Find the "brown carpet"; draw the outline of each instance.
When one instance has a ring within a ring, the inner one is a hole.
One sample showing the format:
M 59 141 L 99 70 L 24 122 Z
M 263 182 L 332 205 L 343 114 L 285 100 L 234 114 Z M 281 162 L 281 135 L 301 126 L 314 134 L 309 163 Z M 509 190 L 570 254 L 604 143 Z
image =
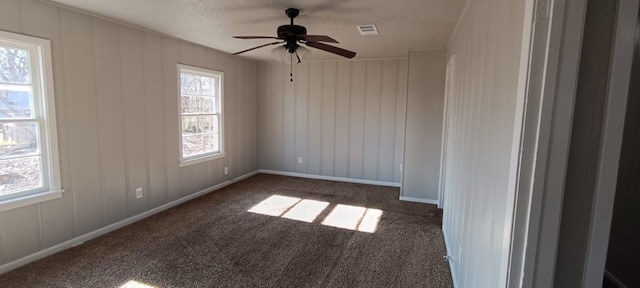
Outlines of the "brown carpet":
M 442 256 L 446 254 L 441 229 L 441 211 L 431 205 L 398 201 L 399 188 L 394 188 L 260 174 L 153 216 L 78 246 L 0 275 L 0 287 L 345 287 L 453 287 L 447 263 Z M 321 201 L 330 203 L 312 223 L 253 213 L 247 211 L 273 195 Z M 329 226 L 321 224 L 337 205 L 347 205 L 383 210 L 374 234 Z

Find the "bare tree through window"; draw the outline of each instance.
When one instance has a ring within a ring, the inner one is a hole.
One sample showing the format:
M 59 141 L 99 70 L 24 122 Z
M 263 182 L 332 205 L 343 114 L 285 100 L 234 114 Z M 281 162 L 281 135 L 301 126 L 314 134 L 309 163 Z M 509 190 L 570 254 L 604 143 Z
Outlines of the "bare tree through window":
M 40 168 L 40 157 L 35 155 L 39 151 L 38 138 L 39 124 L 35 121 L 31 122 L 23 120 L 33 118 L 32 103 L 33 95 L 29 54 L 28 50 L 5 47 L 0 47 L 0 120 L 4 120 L 0 124 L 0 195 L 18 192 L 36 188 L 41 185 Z

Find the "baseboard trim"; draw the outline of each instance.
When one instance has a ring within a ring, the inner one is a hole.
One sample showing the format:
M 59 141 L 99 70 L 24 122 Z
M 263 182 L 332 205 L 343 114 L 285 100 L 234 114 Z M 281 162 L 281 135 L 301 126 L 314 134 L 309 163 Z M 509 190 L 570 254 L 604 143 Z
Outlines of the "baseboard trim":
M 448 262 L 452 278 L 452 283 L 454 288 L 459 287 L 457 284 L 457 276 L 456 271 L 454 268 L 452 258 L 453 257 L 450 252 L 451 251 L 449 241 L 446 233 L 444 229 L 442 229 L 445 244 L 445 248 L 447 252 L 447 256 L 449 256 Z
M 258 169 L 259 173 L 278 175 L 302 178 L 333 181 L 353 183 L 383 186 L 394 187 L 401 187 L 400 183 L 393 182 L 379 181 L 359 179 L 319 175 L 289 172 L 280 171 L 264 169 Z
M 216 185 L 199 191 L 181 198 L 149 210 L 131 217 L 79 236 L 24 257 L 2 265 L 0 267 L 0 274 L 2 274 L 32 262 L 76 246 L 83 244 L 83 243 L 143 219 L 188 201 L 199 197 L 222 188 L 234 183 L 252 176 L 258 174 L 259 170 L 255 170 L 246 174 L 239 176 Z
M 400 195 L 399 200 L 413 202 L 424 203 L 429 204 L 438 205 L 439 201 L 438 200 L 434 200 L 428 199 L 418 198 L 401 196 Z
M 231 180 L 232 183 L 235 182 L 243 180 L 255 175 L 259 174 L 259 170 L 255 170 L 253 171 L 236 177 Z

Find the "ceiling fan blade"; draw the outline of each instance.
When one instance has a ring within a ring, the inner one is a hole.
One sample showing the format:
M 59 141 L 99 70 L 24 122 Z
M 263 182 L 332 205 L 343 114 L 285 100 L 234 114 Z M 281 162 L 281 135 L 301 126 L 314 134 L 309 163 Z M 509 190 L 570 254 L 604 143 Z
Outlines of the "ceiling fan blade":
M 311 47 L 326 51 L 332 53 L 348 58 L 353 58 L 356 54 L 356 52 L 351 51 L 333 46 L 321 43 L 315 42 L 307 42 L 306 44 Z
M 296 37 L 300 40 L 303 40 L 313 42 L 322 42 L 339 43 L 338 41 L 328 36 L 324 35 L 299 35 Z
M 233 38 L 244 39 L 281 39 L 276 37 L 271 36 L 232 36 Z
M 269 43 L 265 44 L 255 47 L 238 52 L 232 54 L 232 55 L 236 55 L 244 53 L 250 51 L 260 48 L 265 47 L 270 45 L 274 45 L 279 44 L 284 42 L 278 41 L 277 42 Z

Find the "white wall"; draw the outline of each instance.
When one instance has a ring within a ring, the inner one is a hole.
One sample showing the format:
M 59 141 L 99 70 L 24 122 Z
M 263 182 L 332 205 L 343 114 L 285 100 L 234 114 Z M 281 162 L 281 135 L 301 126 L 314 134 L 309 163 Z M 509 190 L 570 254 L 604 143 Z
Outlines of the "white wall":
M 518 92 L 521 64 L 525 0 L 497 0 L 485 1 L 469 0 L 449 45 L 448 55 L 455 55 L 453 89 L 447 111 L 450 136 L 447 149 L 443 228 L 454 281 L 457 287 L 501 287 L 505 285 L 506 271 L 509 251 L 513 201 L 514 187 L 510 187 L 513 179 L 513 158 L 518 156 L 517 145 L 514 149 L 514 139 L 519 139 L 520 134 L 515 132 L 518 107 Z
M 446 66 L 446 50 L 421 51 L 410 51 L 409 58 L 407 108 L 405 140 L 404 169 L 401 194 L 402 199 L 409 199 L 437 203 L 440 171 L 440 158 L 441 152 Z
M 0 29 L 50 39 L 52 44 L 62 183 L 66 191 L 63 198 L 0 213 L 0 265 L 5 264 L 186 196 L 257 169 L 257 64 L 190 43 L 139 30 L 37 1 L 25 0 L 0 0 Z M 219 70 L 225 73 L 225 136 L 227 154 L 224 158 L 182 168 L 178 164 L 178 112 L 176 62 Z M 145 198 L 136 199 L 134 189 L 143 186 Z M 222 170 L 227 165 L 231 175 L 223 175 Z
M 289 80 L 290 66 L 282 63 L 261 63 L 259 69 L 259 94 L 260 168 L 270 170 L 346 178 L 399 183 L 401 179 L 399 167 L 402 161 L 406 96 L 407 60 L 403 59 L 383 60 L 307 62 L 294 65 L 294 83 Z M 298 157 L 302 157 L 303 163 L 298 164 Z

